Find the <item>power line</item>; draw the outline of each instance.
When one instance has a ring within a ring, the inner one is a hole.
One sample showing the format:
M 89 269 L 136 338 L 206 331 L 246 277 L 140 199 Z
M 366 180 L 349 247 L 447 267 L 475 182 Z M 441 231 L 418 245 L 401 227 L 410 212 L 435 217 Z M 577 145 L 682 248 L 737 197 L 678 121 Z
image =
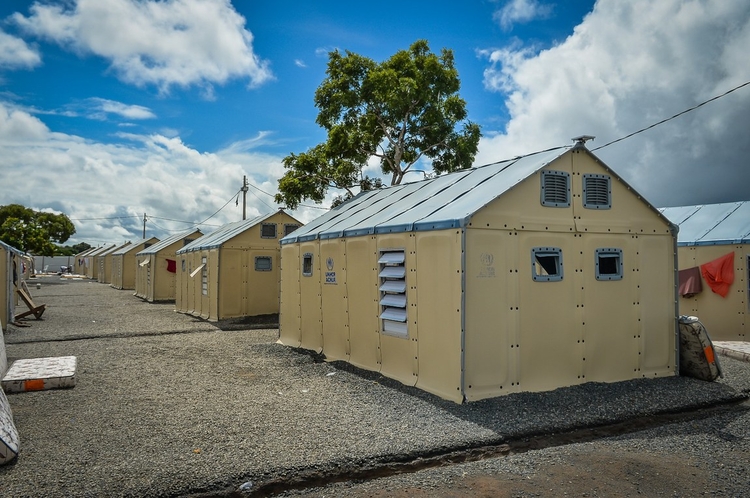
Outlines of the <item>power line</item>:
M 327 208 L 320 206 L 307 205 L 303 204 L 299 204 L 299 206 L 316 209 L 325 210 L 329 210 L 329 208 Z M 266 195 L 275 199 L 275 196 L 249 183 L 248 185 L 252 187 L 262 193 Z M 260 199 L 256 194 L 256 198 Z M 261 202 L 263 202 L 262 199 Z
M 622 137 L 595 148 L 591 151 L 595 151 L 624 140 L 638 134 L 660 125 L 687 113 L 697 109 L 702 106 L 725 96 L 745 86 L 750 85 L 750 80 L 729 90 L 720 95 L 713 97 L 694 106 L 653 124 Z

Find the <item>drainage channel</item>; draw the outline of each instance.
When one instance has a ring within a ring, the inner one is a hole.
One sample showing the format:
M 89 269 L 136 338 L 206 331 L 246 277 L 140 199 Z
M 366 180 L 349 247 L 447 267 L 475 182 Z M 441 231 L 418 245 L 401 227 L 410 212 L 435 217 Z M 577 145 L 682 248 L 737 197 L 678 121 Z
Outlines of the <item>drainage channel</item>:
M 374 462 L 361 462 L 335 468 L 295 471 L 295 477 L 273 478 L 248 485 L 244 491 L 236 488 L 188 495 L 192 498 L 243 498 L 270 497 L 286 492 L 317 488 L 336 483 L 367 481 L 446 466 L 508 456 L 547 448 L 594 441 L 604 438 L 622 435 L 673 423 L 698 420 L 732 412 L 742 412 L 750 410 L 750 401 L 746 398 L 708 407 L 699 408 L 638 418 L 601 426 L 580 428 L 553 434 L 531 434 L 514 439 L 476 446 L 468 446 L 430 453 L 390 456 L 390 460 Z

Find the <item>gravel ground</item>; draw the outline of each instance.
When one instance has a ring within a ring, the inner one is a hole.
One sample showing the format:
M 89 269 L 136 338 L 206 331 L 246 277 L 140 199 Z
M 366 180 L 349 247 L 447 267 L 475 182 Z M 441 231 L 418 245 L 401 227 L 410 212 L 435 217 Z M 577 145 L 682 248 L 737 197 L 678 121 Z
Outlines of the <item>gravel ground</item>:
M 18 461 L 0 468 L 0 493 L 3 497 L 78 496 L 226 496 L 279 494 L 289 496 L 560 496 L 566 493 L 579 496 L 694 496 L 703 493 L 725 496 L 750 495 L 747 473 L 750 436 L 750 408 L 744 402 L 750 389 L 750 364 L 722 358 L 726 379 L 712 383 L 681 377 L 637 380 L 612 384 L 593 383 L 542 393 L 522 393 L 460 406 L 341 362 L 325 363 L 318 356 L 276 344 L 277 329 L 228 329 L 173 311 L 173 304 L 147 304 L 131 294 L 95 282 L 44 277 L 32 292 L 35 302 L 48 304 L 42 321 L 29 320 L 30 327 L 11 327 L 5 337 L 8 359 L 72 355 L 78 356 L 77 387 L 70 389 L 8 395 L 22 443 Z

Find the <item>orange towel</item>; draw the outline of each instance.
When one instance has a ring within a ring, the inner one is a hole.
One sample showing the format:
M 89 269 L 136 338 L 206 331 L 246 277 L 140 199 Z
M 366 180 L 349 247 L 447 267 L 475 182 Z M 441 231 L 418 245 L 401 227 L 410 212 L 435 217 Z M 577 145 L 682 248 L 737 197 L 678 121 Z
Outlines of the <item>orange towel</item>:
M 734 280 L 734 251 L 723 256 L 706 264 L 701 265 L 701 273 L 706 282 L 711 288 L 713 292 L 725 297 L 728 293 L 730 287 Z

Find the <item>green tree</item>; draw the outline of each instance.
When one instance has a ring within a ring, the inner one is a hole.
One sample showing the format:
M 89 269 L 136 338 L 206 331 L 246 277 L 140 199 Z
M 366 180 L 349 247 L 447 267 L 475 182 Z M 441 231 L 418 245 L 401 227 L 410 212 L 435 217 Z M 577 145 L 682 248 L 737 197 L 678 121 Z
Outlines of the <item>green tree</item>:
M 458 96 L 460 82 L 451 50 L 443 49 L 439 56 L 431 52 L 426 40 L 418 40 L 407 50 L 400 51 L 381 64 L 347 51 L 345 56 L 338 51 L 329 52 L 327 76 L 315 92 L 315 104 L 319 111 L 316 122 L 328 131 L 327 140 L 305 152 L 284 157 L 283 164 L 287 170 L 280 180 L 276 201 L 294 210 L 304 198 L 321 203 L 329 188 L 345 190 L 344 199 L 352 197 L 355 189 L 366 190 L 383 187 L 381 179 L 364 174 L 363 169 L 371 158 L 377 158 L 383 175 L 390 176 L 390 185 L 399 184 L 419 160 L 430 160 L 435 173 L 440 174 L 470 167 L 476 154 L 481 133 L 478 125 L 467 120 L 466 102 Z
M 35 211 L 18 204 L 0 206 L 0 240 L 23 251 L 32 253 L 36 255 L 51 256 L 55 255 L 56 246 L 53 242 L 63 243 L 68 240 L 71 235 L 75 233 L 75 227 L 66 214 L 57 214 Z

